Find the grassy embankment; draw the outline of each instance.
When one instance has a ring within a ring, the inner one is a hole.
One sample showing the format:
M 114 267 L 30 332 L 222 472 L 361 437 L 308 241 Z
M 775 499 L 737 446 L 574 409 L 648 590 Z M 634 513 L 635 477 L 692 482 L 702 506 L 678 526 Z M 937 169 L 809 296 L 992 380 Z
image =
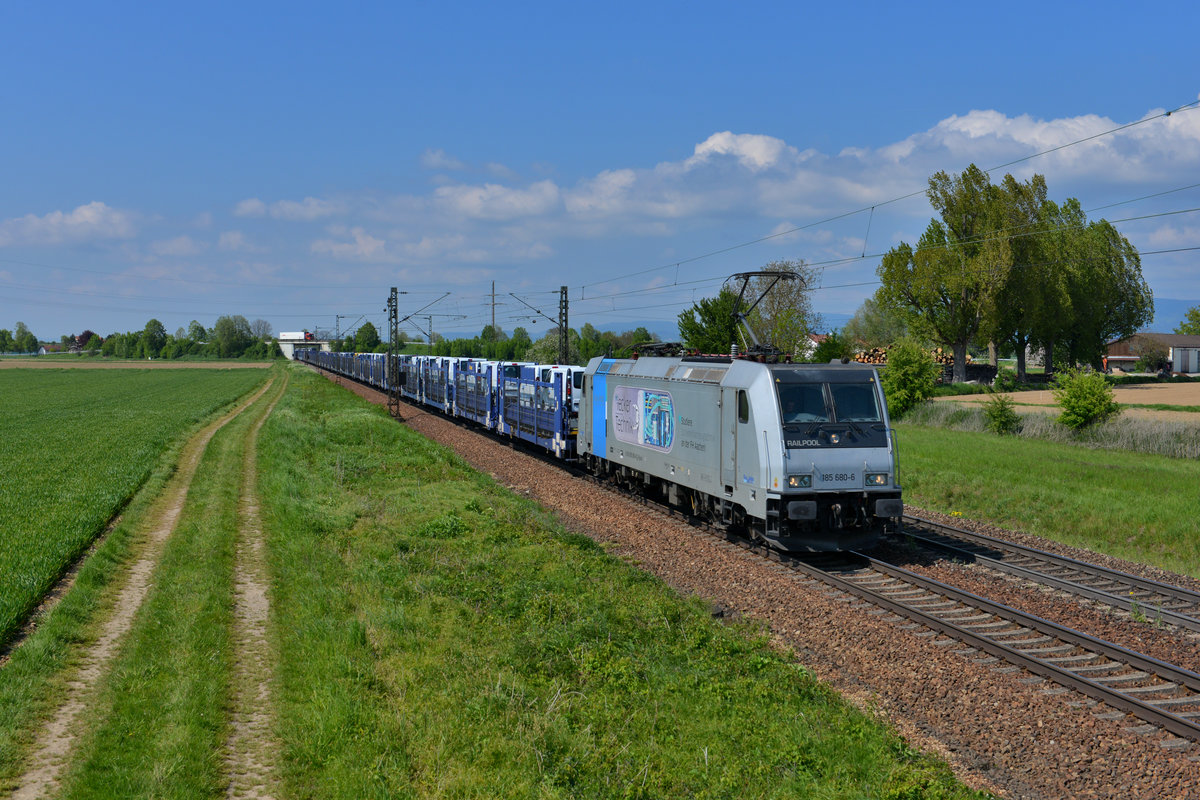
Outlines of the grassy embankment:
M 1200 484 L 1200 463 L 1193 459 L 1087 447 L 1071 444 L 901 423 L 897 426 L 901 479 L 906 503 L 1031 532 L 1054 540 L 1200 577 L 1200 542 L 1197 538 L 1196 486 Z
M 790 657 L 772 650 L 759 630 L 714 622 L 702 601 L 681 599 L 656 580 L 608 555 L 589 539 L 567 533 L 535 505 L 512 495 L 441 447 L 424 440 L 327 381 L 302 372 L 263 430 L 260 457 L 262 490 L 275 585 L 273 614 L 282 658 L 277 701 L 284 740 L 282 767 L 288 796 L 332 798 L 400 796 L 557 797 L 953 797 L 966 795 L 943 766 L 910 751 L 901 740 L 821 686 Z

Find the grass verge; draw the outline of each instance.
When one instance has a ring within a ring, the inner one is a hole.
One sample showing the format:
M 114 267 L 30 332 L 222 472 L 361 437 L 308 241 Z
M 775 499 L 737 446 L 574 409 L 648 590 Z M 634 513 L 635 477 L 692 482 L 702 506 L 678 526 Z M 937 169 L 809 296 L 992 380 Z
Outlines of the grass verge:
M 308 372 L 299 372 L 260 435 L 260 483 L 273 577 L 273 615 L 282 656 L 277 699 L 286 795 L 303 798 L 424 797 L 790 797 L 835 798 L 968 797 L 944 765 L 912 751 L 888 728 L 844 703 L 787 654 L 772 649 L 761 629 L 719 624 L 700 600 L 681 599 L 659 581 L 610 556 L 591 540 L 565 532 L 536 505 L 512 495 L 444 449 L 414 434 L 338 387 Z
M 964 516 L 1022 530 L 1062 542 L 1200 577 L 1200 542 L 1195 535 L 1195 486 L 1200 482 L 1200 462 L 1143 453 L 1091 449 L 1070 444 L 922 426 L 907 421 L 897 425 L 901 478 L 907 503 L 947 513 L 959 512 Z
M 1195 459 L 1200 457 L 1200 425 L 1187 421 L 1141 419 L 1126 415 L 1079 430 L 1072 429 L 1058 422 L 1059 407 L 1042 406 L 1021 415 L 1018 435 L 1022 438 L 1073 447 L 1123 451 L 1165 456 L 1176 459 Z M 946 429 L 963 432 L 979 432 L 988 430 L 983 406 L 947 402 L 933 403 L 926 402 L 910 410 L 903 418 L 903 423 L 915 426 Z M 1014 407 L 1022 407 L 1021 403 L 1013 402 Z

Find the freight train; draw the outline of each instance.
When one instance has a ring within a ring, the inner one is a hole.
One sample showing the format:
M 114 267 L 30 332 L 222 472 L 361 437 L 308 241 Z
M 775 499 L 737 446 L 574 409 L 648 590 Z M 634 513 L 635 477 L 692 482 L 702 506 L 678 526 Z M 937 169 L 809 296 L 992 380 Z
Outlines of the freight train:
M 434 356 L 400 355 L 392 371 L 384 354 L 327 353 L 298 350 L 297 359 L 386 391 L 397 390 L 406 400 L 545 450 L 560 459 L 577 462 L 594 474 L 726 528 L 738 530 L 787 552 L 870 548 L 903 514 L 901 489 L 897 481 L 895 442 L 877 370 L 863 364 L 770 364 L 744 358 L 703 356 L 693 357 L 594 358 L 584 367 Z

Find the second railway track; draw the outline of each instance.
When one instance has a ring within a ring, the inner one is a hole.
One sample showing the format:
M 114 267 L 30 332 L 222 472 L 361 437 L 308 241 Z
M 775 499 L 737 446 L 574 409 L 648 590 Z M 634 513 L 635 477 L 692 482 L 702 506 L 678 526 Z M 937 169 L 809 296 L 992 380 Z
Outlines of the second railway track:
M 1138 732 L 1147 733 L 1159 728 L 1177 738 L 1164 740 L 1163 746 L 1188 746 L 1187 742 L 1200 742 L 1200 674 L 1187 670 L 992 601 L 860 553 L 849 559 L 805 559 L 771 553 L 770 557 L 802 573 L 947 637 L 946 644 L 959 642 L 986 655 L 981 658 L 1000 660 L 1084 695 L 1105 706 L 1092 713 L 1116 720 L 1129 713 L 1150 727 Z
M 904 516 L 904 535 L 922 546 L 973 562 L 985 567 L 1121 609 L 1146 619 L 1200 633 L 1200 593 L 1008 541 L 915 517 Z

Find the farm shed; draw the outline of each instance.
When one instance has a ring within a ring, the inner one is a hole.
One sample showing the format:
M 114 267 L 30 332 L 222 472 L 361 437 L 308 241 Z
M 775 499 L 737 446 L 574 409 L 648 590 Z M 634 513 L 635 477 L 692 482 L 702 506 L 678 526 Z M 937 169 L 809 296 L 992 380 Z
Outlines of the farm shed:
M 1108 366 L 1129 370 L 1139 359 L 1141 354 L 1148 345 L 1155 344 L 1166 350 L 1173 372 L 1187 374 L 1200 374 L 1200 336 L 1147 332 L 1135 334 L 1130 337 L 1109 342 L 1107 346 Z

